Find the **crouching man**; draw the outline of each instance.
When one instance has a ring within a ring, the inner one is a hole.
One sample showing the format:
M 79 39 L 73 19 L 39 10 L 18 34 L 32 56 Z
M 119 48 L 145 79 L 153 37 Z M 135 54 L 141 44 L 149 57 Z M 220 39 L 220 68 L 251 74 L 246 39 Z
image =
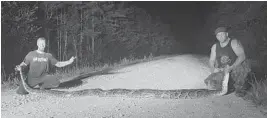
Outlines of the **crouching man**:
M 236 96 L 240 97 L 244 97 L 246 94 L 246 90 L 248 89 L 249 85 L 247 82 L 247 78 L 248 74 L 251 70 L 249 64 L 246 59 L 246 55 L 245 55 L 243 46 L 242 46 L 241 42 L 236 39 L 231 39 L 228 35 L 227 28 L 223 27 L 220 27 L 215 30 L 215 34 L 218 41 L 218 42 L 214 44 L 211 48 L 211 50 L 209 64 L 212 72 L 225 71 L 230 72 L 230 77 L 233 81 L 233 86 L 235 90 Z

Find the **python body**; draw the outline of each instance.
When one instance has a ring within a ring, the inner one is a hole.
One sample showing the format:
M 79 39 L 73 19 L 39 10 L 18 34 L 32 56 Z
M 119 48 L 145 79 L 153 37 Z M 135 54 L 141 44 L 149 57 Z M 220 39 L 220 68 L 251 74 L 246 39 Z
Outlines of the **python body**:
M 228 89 L 229 73 L 219 72 L 211 74 L 208 78 L 211 77 L 218 77 L 223 78 L 222 87 L 220 90 L 199 89 L 187 89 L 167 90 L 147 89 L 120 89 L 122 88 L 105 90 L 99 88 L 93 89 L 87 89 L 76 91 L 68 91 L 48 90 L 34 89 L 30 87 L 26 84 L 25 79 L 21 70 L 19 70 L 21 79 L 23 85 L 26 90 L 27 91 L 32 94 L 36 93 L 39 94 L 46 94 L 59 97 L 68 97 L 89 96 L 110 97 L 119 97 L 140 98 L 145 98 L 166 99 L 193 99 L 209 97 L 214 96 L 221 96 L 227 93 Z

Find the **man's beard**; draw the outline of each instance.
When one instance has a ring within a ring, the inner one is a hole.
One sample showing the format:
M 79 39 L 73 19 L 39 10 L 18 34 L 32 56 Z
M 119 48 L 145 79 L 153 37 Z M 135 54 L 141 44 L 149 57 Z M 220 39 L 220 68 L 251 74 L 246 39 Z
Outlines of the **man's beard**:
M 226 43 L 228 40 L 228 38 L 225 39 L 219 42 L 222 43 Z
M 38 48 L 38 50 L 44 52 L 44 48 Z

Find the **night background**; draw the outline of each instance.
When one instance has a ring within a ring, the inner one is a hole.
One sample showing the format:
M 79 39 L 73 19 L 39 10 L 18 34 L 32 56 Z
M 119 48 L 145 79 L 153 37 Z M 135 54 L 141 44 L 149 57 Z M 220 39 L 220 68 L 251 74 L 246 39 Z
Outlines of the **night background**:
M 73 66 L 79 67 L 85 65 L 93 66 L 108 63 L 114 63 L 125 57 L 142 58 L 151 54 L 154 56 L 190 53 L 209 55 L 212 44 L 216 42 L 216 38 L 213 32 L 219 26 L 225 26 L 230 28 L 230 37 L 234 37 L 240 40 L 244 46 L 248 58 L 258 61 L 262 65 L 266 64 L 265 57 L 266 59 L 267 39 L 266 41 L 267 33 L 267 11 L 266 2 L 177 2 L 111 2 L 113 1 L 105 2 L 53 2 L 49 1 L 43 2 L 5 2 L 1 1 L 1 25 L 2 32 L 1 70 L 7 75 L 14 72 L 14 66 L 20 64 L 29 51 L 37 49 L 35 40 L 39 37 L 44 37 L 48 40 L 46 51 L 50 53 L 59 60 L 67 60 L 72 56 L 76 55 L 78 58 Z

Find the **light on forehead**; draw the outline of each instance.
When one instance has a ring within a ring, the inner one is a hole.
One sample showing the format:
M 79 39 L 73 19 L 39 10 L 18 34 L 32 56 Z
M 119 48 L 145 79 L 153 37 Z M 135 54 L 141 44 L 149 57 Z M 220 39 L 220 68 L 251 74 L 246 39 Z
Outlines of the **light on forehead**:
M 37 41 L 44 40 L 45 42 L 45 38 L 43 37 L 41 37 L 37 39 Z
M 221 32 L 217 33 L 217 35 L 226 35 L 228 33 L 226 32 Z
M 40 39 L 40 37 L 37 41 L 37 43 L 41 42 L 45 42 L 45 39 Z

